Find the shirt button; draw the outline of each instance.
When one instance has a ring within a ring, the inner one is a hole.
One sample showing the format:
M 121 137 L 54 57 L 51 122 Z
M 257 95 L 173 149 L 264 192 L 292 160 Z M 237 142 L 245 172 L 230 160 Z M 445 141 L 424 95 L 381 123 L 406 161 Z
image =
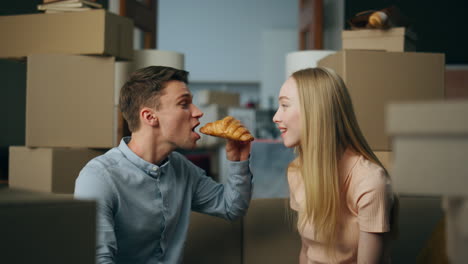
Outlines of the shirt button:
M 152 167 L 153 172 L 154 171 L 157 171 L 158 168 L 156 167 Z

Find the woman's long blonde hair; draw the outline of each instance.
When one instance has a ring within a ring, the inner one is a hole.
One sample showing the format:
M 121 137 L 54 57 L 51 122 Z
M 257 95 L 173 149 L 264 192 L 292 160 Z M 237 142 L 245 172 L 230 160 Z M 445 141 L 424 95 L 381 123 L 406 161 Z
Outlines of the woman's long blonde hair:
M 299 212 L 299 227 L 303 229 L 306 223 L 313 223 L 316 238 L 324 243 L 329 254 L 336 243 L 339 215 L 342 200 L 338 170 L 338 161 L 345 150 L 349 148 L 385 169 L 382 164 L 372 151 L 361 132 L 353 108 L 351 99 L 343 80 L 331 69 L 319 67 L 301 70 L 291 74 L 297 85 L 300 103 L 301 123 L 301 132 L 300 145 L 296 147 L 297 157 L 290 165 L 290 169 L 297 170 L 300 174 L 304 182 L 306 199 L 304 211 Z

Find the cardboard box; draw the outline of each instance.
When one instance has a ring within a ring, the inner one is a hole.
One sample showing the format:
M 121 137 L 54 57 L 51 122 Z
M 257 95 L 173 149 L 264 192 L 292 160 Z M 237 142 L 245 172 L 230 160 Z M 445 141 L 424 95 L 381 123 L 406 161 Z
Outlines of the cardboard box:
M 36 54 L 28 57 L 26 117 L 26 145 L 30 147 L 72 147 L 95 148 L 110 148 L 117 145 L 123 133 L 119 124 L 119 111 L 116 100 L 120 87 L 115 86 L 116 65 L 114 57 L 103 57 L 55 54 Z
M 190 224 L 188 232 L 187 240 L 185 244 L 183 263 L 192 264 L 217 264 L 221 263 L 232 264 L 240 264 L 242 260 L 242 220 L 231 222 L 221 218 L 193 212 L 191 216 Z
M 108 55 L 115 56 L 122 59 L 132 59 L 133 55 L 133 20 L 107 12 L 103 9 L 80 12 L 68 12 L 49 14 L 33 14 L 6 16 L 0 16 L 0 35 L 2 39 L 0 43 L 0 58 L 25 57 L 33 54 L 40 53 L 82 54 L 89 55 Z
M 0 188 L 0 248 L 2 249 L 1 258 L 1 263 L 43 263 L 54 264 L 71 263 L 76 264 L 95 263 L 96 231 L 96 205 L 94 201 L 83 201 L 73 200 L 71 196 L 57 195 L 19 191 L 6 188 Z
M 216 104 L 225 107 L 236 107 L 240 106 L 240 95 L 237 93 L 233 93 L 221 91 L 205 90 L 199 90 L 201 91 L 197 91 L 196 96 L 197 104 L 200 106 L 204 106 L 212 104 Z
M 357 119 L 363 133 L 371 147 L 375 151 L 391 151 L 390 141 L 385 132 L 385 105 L 391 102 L 444 99 L 444 79 L 445 67 L 444 54 L 427 53 L 367 51 L 345 50 L 329 56 L 319 61 L 318 65 L 334 69 L 344 80 L 350 93 Z
M 387 30 L 373 29 L 349 30 L 342 30 L 342 50 L 350 49 L 371 50 L 380 50 L 397 52 L 414 51 L 416 50 L 415 46 L 416 38 L 414 34 L 403 27 L 393 28 Z
M 288 199 L 257 199 L 251 201 L 248 213 L 244 218 L 243 241 L 243 264 L 273 263 L 299 263 L 299 255 L 301 247 L 301 239 L 296 227 L 297 221 L 293 215 L 293 211 L 289 208 Z
M 101 150 L 64 148 L 30 148 L 19 146 L 11 146 L 9 156 L 9 186 L 14 188 L 52 193 L 61 193 L 72 194 L 74 191 L 75 181 L 81 170 L 89 160 L 105 152 Z
M 394 187 L 397 192 L 424 195 L 443 195 L 464 196 L 468 195 L 468 177 L 468 165 L 467 161 L 468 153 L 468 100 L 463 101 L 444 101 L 421 103 L 392 104 L 388 106 L 387 130 L 393 138 L 394 159 L 393 174 Z

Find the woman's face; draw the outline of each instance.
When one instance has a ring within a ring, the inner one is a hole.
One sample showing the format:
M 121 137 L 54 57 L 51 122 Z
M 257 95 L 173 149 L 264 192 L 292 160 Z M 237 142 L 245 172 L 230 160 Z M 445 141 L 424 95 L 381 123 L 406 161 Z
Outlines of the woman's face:
M 279 101 L 279 105 L 278 109 L 273 118 L 273 123 L 274 121 L 280 130 L 284 145 L 289 148 L 294 147 L 299 145 L 300 141 L 301 128 L 300 115 L 300 104 L 298 94 L 297 86 L 295 81 L 291 76 L 283 85 L 281 88 L 278 99 Z

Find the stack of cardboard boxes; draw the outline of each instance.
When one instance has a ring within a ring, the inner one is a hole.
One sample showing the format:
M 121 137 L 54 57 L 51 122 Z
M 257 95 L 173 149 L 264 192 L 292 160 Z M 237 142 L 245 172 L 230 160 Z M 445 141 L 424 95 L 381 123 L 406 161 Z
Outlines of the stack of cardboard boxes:
M 56 193 L 72 193 L 75 179 L 83 166 L 93 157 L 103 153 L 105 149 L 116 146 L 122 134 L 119 129 L 119 114 L 115 97 L 119 87 L 115 82 L 117 60 L 130 60 L 133 55 L 133 22 L 129 19 L 109 13 L 104 10 L 50 14 L 37 14 L 0 17 L 0 31 L 5 40 L 0 45 L 0 56 L 6 58 L 27 57 L 25 146 L 10 146 L 9 165 L 9 187 Z
M 319 61 L 318 65 L 334 69 L 344 80 L 349 90 L 358 122 L 365 137 L 373 150 L 384 163 L 390 166 L 391 150 L 391 140 L 385 130 L 385 106 L 392 102 L 439 100 L 444 98 L 444 90 L 445 58 L 444 54 L 413 52 L 415 38 L 404 28 L 394 28 L 390 30 L 346 30 L 342 32 L 343 51 L 342 50 Z
M 133 23 L 130 19 L 118 16 L 101 9 L 92 11 L 46 14 L 29 14 L 0 17 L 0 59 L 26 59 L 25 80 L 14 80 L 26 84 L 25 105 L 25 120 L 19 114 L 18 122 L 24 121 L 23 131 L 16 132 L 25 137 L 25 146 L 11 146 L 9 150 L 9 187 L 0 190 L 2 212 L 8 213 L 0 218 L 2 240 L 6 243 L 1 247 L 10 253 L 1 258 L 7 262 L 24 263 L 40 262 L 49 263 L 95 263 L 95 202 L 73 200 L 74 182 L 81 169 L 89 160 L 116 145 L 123 133 L 119 129 L 119 114 L 115 97 L 119 87 L 115 84 L 117 60 L 131 60 L 133 55 Z M 19 101 L 24 102 L 24 98 L 17 97 L 22 94 L 12 91 Z M 23 245 L 30 246 L 33 250 L 24 249 Z M 24 255 L 25 251 L 38 253 Z M 17 116 L 8 111 L 7 116 Z M 17 238 L 24 238 L 23 243 Z M 7 88 L 15 88 L 7 84 Z
M 444 263 L 465 263 L 468 256 L 466 249 L 468 245 L 468 192 L 466 188 L 468 181 L 468 165 L 467 161 L 468 153 L 468 100 L 440 100 L 421 103 L 403 103 L 391 104 L 387 111 L 387 131 L 393 136 L 394 166 L 394 185 L 401 193 L 423 196 L 433 196 L 442 197 L 443 202 L 438 205 L 444 209 L 445 216 L 439 232 L 444 235 L 440 239 L 434 239 L 430 246 L 439 250 L 430 250 L 427 259 L 445 259 Z

